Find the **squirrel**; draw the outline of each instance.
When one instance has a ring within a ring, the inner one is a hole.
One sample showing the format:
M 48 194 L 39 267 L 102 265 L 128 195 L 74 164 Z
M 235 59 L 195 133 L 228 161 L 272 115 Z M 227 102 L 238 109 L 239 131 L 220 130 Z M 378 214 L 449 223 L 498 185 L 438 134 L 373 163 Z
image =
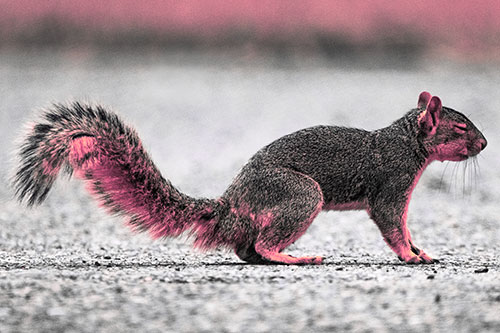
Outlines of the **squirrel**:
M 401 260 L 410 264 L 428 264 L 438 262 L 416 246 L 407 227 L 407 209 L 412 192 L 426 166 L 433 161 L 462 161 L 479 153 L 488 145 L 485 137 L 464 114 L 442 105 L 440 98 L 424 91 L 419 95 L 417 108 L 411 110 L 387 127 L 372 131 L 336 126 L 317 126 L 303 129 L 281 137 L 258 151 L 241 170 L 224 193 L 217 199 L 195 198 L 181 192 L 164 178 L 151 159 L 134 129 L 124 123 L 115 113 L 108 111 L 101 106 L 73 102 L 69 104 L 55 104 L 43 113 L 41 120 L 33 126 L 21 145 L 18 153 L 19 163 L 12 180 L 17 199 L 31 206 L 43 202 L 61 170 L 84 180 L 90 193 L 109 213 L 124 216 L 133 230 L 149 232 L 153 238 L 175 237 L 187 232 L 194 240 L 194 246 L 203 249 L 222 247 L 232 248 L 241 260 L 255 264 L 322 264 L 323 257 L 294 257 L 281 252 L 304 234 L 317 215 L 323 210 L 366 210 L 379 229 L 385 241 Z

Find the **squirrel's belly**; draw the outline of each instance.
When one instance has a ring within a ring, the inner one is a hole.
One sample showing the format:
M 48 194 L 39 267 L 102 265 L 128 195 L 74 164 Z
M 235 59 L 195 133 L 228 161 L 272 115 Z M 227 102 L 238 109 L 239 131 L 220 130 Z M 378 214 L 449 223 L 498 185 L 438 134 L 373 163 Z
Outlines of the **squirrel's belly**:
M 353 210 L 364 210 L 368 208 L 368 205 L 365 199 L 362 201 L 356 201 L 345 203 L 337 203 L 333 201 L 327 203 L 323 206 L 322 210 L 336 210 L 340 211 Z

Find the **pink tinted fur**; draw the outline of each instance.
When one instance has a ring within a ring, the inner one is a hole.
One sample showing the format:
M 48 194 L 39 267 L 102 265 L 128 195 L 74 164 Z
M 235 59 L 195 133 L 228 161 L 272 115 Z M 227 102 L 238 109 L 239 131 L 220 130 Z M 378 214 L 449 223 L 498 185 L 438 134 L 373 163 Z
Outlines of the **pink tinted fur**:
M 429 92 L 425 91 L 423 91 L 419 96 L 418 102 L 417 105 L 419 108 L 423 108 L 427 106 L 428 103 L 431 98 L 431 94 Z
M 265 210 L 257 214 L 253 213 L 250 205 L 245 203 L 241 203 L 238 209 L 233 207 L 230 210 L 233 215 L 237 218 L 248 218 L 252 221 L 254 225 L 258 226 L 259 228 L 263 228 L 267 226 L 272 222 L 273 218 L 273 214 L 271 210 Z
M 397 245 L 402 253 L 407 252 L 411 252 L 410 244 L 411 240 L 411 236 L 408 228 L 407 227 L 407 217 L 409 205 L 411 198 L 412 193 L 424 171 L 430 162 L 428 159 L 419 171 L 415 177 L 413 181 L 412 185 L 408 190 L 406 194 L 407 198 L 400 226 L 403 231 L 403 239 Z M 396 251 L 396 253 L 401 254 Z
M 293 236 L 282 240 L 271 247 L 264 241 L 257 239 L 257 243 L 255 245 L 255 250 L 265 258 L 272 261 L 281 262 L 291 264 L 321 264 L 324 258 L 320 257 L 293 257 L 289 255 L 281 253 L 281 251 L 293 243 L 302 236 L 322 209 L 324 202 L 322 198 L 321 201 L 317 204 L 316 208 L 309 218 L 302 222 L 301 227 L 294 232 Z
M 193 204 L 188 204 L 185 211 L 180 211 L 174 207 L 165 207 L 159 200 L 153 201 L 145 189 L 131 182 L 130 173 L 119 166 L 125 161 L 118 162 L 109 159 L 105 154 L 101 154 L 88 160 L 79 166 L 80 162 L 87 153 L 94 151 L 99 151 L 97 140 L 93 137 L 83 137 L 73 140 L 69 161 L 75 170 L 76 176 L 87 181 L 88 190 L 99 200 L 100 204 L 113 213 L 125 214 L 140 219 L 140 229 L 149 231 L 153 238 L 158 238 L 170 236 L 178 236 L 187 229 L 193 226 L 187 218 L 194 218 L 195 224 L 193 230 L 198 236 L 195 242 L 195 246 L 206 248 L 220 245 L 221 240 L 215 239 L 207 239 L 205 235 L 214 235 L 210 230 L 214 228 L 215 221 L 204 221 L 200 223 L 196 220 L 196 216 L 192 216 Z M 139 150 L 143 147 L 134 147 L 128 146 L 129 150 L 121 156 L 125 159 L 137 153 L 133 150 Z M 149 174 L 157 172 L 151 166 L 143 172 Z M 171 194 L 166 189 L 159 195 L 168 198 Z M 115 204 L 110 207 L 108 200 L 112 200 Z M 139 227 L 131 225 L 135 230 Z

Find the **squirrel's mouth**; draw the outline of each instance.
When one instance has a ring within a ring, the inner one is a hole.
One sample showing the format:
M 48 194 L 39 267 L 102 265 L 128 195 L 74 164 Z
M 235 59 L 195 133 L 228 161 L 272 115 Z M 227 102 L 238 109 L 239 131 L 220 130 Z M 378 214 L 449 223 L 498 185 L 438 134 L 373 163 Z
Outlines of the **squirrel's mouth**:
M 471 157 L 473 156 L 473 155 L 461 153 L 457 153 L 456 155 L 451 158 L 447 159 L 447 160 L 451 161 L 460 162 L 466 160 Z
M 474 156 L 473 154 L 458 154 L 459 161 L 462 161 Z
M 487 143 L 485 139 L 480 139 L 466 146 L 463 150 L 459 152 L 459 154 L 463 154 L 467 156 L 468 157 L 473 157 L 477 155 L 486 147 Z
M 466 160 L 479 154 L 481 151 L 480 149 L 476 149 L 473 147 L 469 147 L 465 148 L 464 146 L 464 148 L 454 154 L 453 158 L 450 158 L 451 161 L 456 161 L 458 162 Z
M 462 161 L 467 159 L 475 155 L 471 149 L 467 147 L 468 148 L 464 147 L 464 148 L 457 152 L 456 153 L 456 161 Z
M 477 155 L 483 150 L 482 146 L 471 146 L 473 147 L 468 147 L 467 152 L 467 157 L 472 157 Z

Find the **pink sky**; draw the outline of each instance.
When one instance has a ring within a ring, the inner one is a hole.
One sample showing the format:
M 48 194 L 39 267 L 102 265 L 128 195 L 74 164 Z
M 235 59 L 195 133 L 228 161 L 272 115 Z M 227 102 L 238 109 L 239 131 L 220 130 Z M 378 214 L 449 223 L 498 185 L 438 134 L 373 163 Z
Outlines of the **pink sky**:
M 303 0 L 299 1 L 281 0 L 194 0 L 173 1 L 151 0 L 146 1 L 128 0 L 81 0 L 77 1 L 59 0 L 0 0 L 0 26 L 5 31 L 9 26 L 13 29 L 25 27 L 45 17 L 57 17 L 79 26 L 101 29 L 118 29 L 122 27 L 146 27 L 152 29 L 171 31 L 185 31 L 197 33 L 214 34 L 236 28 L 249 30 L 259 34 L 274 33 L 299 33 L 303 31 L 319 31 L 339 33 L 357 39 L 369 39 L 383 31 L 409 31 L 424 35 L 426 40 L 452 45 L 471 50 L 480 45 L 488 44 L 496 46 L 500 45 L 500 3 L 496 1 L 438 0 L 403 1 L 379 0 L 372 1 L 360 0 Z

